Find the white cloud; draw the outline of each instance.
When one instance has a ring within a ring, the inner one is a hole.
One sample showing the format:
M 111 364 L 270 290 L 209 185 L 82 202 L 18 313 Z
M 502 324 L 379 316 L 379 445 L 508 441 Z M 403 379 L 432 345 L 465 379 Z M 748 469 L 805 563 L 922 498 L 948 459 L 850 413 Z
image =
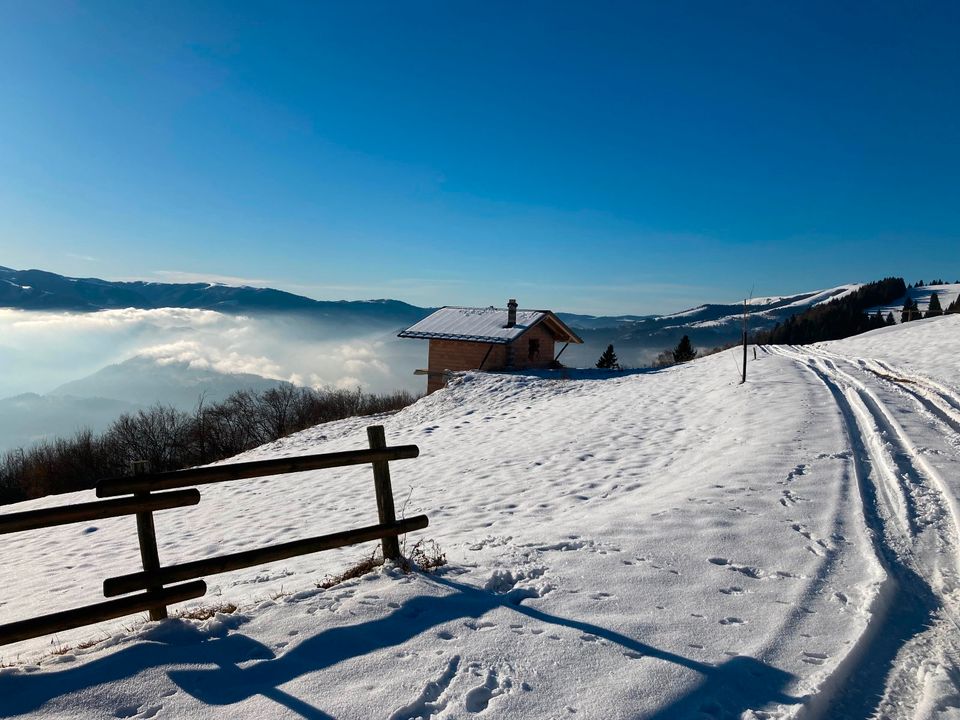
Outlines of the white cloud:
M 413 368 L 421 364 L 426 347 L 414 341 L 396 342 L 391 332 L 381 337 L 331 337 L 328 330 L 310 326 L 308 319 L 281 323 L 255 317 L 230 315 L 208 310 L 166 308 L 151 310 L 123 309 L 90 313 L 40 312 L 0 309 L 0 398 L 24 392 L 47 392 L 66 382 L 84 377 L 106 366 L 140 354 L 163 363 L 185 363 L 194 368 L 229 373 L 250 373 L 312 386 L 353 387 L 359 385 L 368 390 L 383 391 L 404 387 L 422 392 L 421 383 L 411 375 Z
M 0 327 L 7 326 L 19 331 L 28 333 L 33 330 L 44 332 L 54 330 L 78 333 L 85 333 L 115 329 L 122 330 L 138 325 L 161 329 L 172 329 L 185 326 L 196 326 L 229 325 L 246 322 L 245 316 L 229 316 L 215 311 L 181 308 L 141 309 L 130 308 L 100 311 L 91 313 L 59 312 L 39 312 L 0 308 Z
M 225 348 L 194 340 L 181 340 L 176 342 L 146 347 L 139 350 L 138 355 L 155 359 L 159 364 L 184 363 L 193 368 L 209 369 L 224 373 L 250 373 L 271 378 L 284 379 L 284 369 L 267 357 L 248 354 L 236 349 Z

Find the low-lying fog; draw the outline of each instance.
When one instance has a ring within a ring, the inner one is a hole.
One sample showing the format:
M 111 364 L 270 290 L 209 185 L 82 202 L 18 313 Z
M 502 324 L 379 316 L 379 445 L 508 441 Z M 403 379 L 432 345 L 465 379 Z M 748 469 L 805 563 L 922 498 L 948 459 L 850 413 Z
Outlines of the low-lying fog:
M 346 387 L 361 386 L 366 390 L 420 389 L 423 380 L 411 375 L 418 362 L 425 362 L 427 344 L 396 339 L 396 331 L 358 334 L 307 317 L 230 315 L 207 310 L 166 308 L 150 310 L 126 309 L 90 313 L 36 312 L 0 309 L 0 364 L 6 369 L 0 375 L 0 397 L 27 392 L 47 393 L 61 385 L 135 356 L 150 357 L 159 363 L 186 362 L 192 367 L 227 373 L 249 373 L 306 385 Z
M 263 388 L 252 376 L 319 387 L 360 388 L 371 393 L 404 389 L 421 394 L 425 389 L 425 379 L 413 376 L 413 369 L 426 365 L 427 343 L 395 338 L 401 327 L 390 330 L 334 325 L 309 316 L 268 316 L 232 315 L 206 310 L 166 308 L 150 310 L 126 309 L 90 313 L 40 312 L 0 309 L 0 450 L 18 446 L 44 436 L 69 433 L 83 425 L 100 429 L 120 412 L 145 404 L 148 397 L 183 405 L 194 387 L 215 387 L 214 395 L 223 394 L 232 386 Z M 184 390 L 175 400 L 170 398 L 170 382 L 183 384 Z M 102 369 L 126 362 L 118 368 Z M 247 377 L 230 377 L 241 372 Z

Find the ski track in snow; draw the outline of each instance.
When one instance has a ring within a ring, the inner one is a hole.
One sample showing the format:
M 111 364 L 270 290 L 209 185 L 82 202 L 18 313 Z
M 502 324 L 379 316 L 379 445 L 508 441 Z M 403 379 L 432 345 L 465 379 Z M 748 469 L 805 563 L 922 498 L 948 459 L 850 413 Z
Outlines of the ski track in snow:
M 749 366 L 748 384 L 741 386 L 728 353 L 665 370 L 592 380 L 546 380 L 518 375 L 467 374 L 443 390 L 394 415 L 322 424 L 227 462 L 364 447 L 366 425 L 383 423 L 389 444 L 419 444 L 420 459 L 391 463 L 398 512 L 429 515 L 431 526 L 418 536 L 436 539 L 451 562 L 438 576 L 405 575 L 390 567 L 325 590 L 314 584 L 370 552 L 371 546 L 343 549 L 208 578 L 208 596 L 187 606 L 234 601 L 241 610 L 200 622 L 123 620 L 0 649 L 0 717 L 341 718 L 597 718 L 608 719 L 854 717 L 937 720 L 960 717 L 958 534 L 957 499 L 960 495 L 960 395 L 941 370 L 912 348 L 929 346 L 957 321 L 944 317 L 812 347 L 770 348 Z M 161 560 L 172 564 L 369 523 L 375 515 L 370 468 L 348 468 L 205 487 L 199 507 L 158 514 Z M 104 577 L 138 568 L 133 519 L 123 518 L 6 538 L 3 577 L 17 592 L 0 592 L 0 622 L 96 600 Z M 18 510 L 90 497 L 80 494 L 22 503 Z M 943 355 L 960 356 L 960 343 L 943 341 Z M 91 636 L 102 641 L 90 648 L 74 647 Z
M 772 347 L 769 351 L 795 360 L 819 378 L 831 392 L 846 423 L 846 429 L 854 449 L 856 472 L 876 553 L 889 576 L 875 601 L 874 616 L 857 646 L 806 710 L 811 717 L 913 717 L 924 702 L 923 685 L 915 680 L 930 672 L 931 659 L 955 677 L 960 673 L 960 625 L 958 621 L 958 544 L 956 500 L 935 469 L 928 464 L 885 402 L 869 386 L 871 379 L 894 384 L 901 395 L 908 397 L 935 418 L 946 441 L 956 441 L 955 393 L 929 378 L 907 374 L 882 361 L 847 358 L 820 347 Z

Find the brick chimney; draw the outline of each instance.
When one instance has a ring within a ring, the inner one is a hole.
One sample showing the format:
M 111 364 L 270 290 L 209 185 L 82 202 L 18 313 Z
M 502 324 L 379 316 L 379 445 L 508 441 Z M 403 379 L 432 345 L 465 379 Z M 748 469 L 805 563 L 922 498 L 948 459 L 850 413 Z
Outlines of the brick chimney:
M 508 317 L 506 327 L 510 328 L 516 326 L 516 317 L 518 305 L 515 299 L 510 299 L 507 305 L 508 313 Z

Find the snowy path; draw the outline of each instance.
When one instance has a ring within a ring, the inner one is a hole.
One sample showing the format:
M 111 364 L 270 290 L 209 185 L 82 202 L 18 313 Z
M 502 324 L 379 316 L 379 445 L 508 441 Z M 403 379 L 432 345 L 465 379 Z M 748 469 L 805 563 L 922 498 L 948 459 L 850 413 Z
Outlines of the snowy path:
M 876 706 L 879 717 L 912 717 L 929 713 L 929 698 L 942 694 L 936 686 L 932 692 L 917 678 L 929 678 L 934 685 L 960 676 L 960 595 L 958 579 L 958 520 L 956 486 L 950 487 L 942 479 L 947 472 L 956 478 L 960 396 L 935 380 L 904 372 L 881 360 L 845 357 L 820 347 L 771 347 L 767 351 L 795 360 L 825 384 L 845 420 L 846 432 L 854 452 L 856 475 L 875 552 L 888 576 L 876 600 L 873 618 L 860 641 L 811 707 L 814 715 L 864 717 Z M 912 437 L 922 438 L 921 448 Z
M 315 583 L 369 553 L 369 547 L 340 550 L 212 577 L 208 597 L 194 604 L 236 603 L 239 612 L 200 623 L 112 623 L 57 637 L 64 653 L 51 656 L 49 637 L 0 650 L 0 717 L 317 718 L 329 719 L 594 718 L 600 720 L 833 717 L 959 718 L 957 500 L 960 496 L 960 394 L 951 382 L 955 371 L 908 349 L 941 342 L 941 357 L 960 357 L 960 345 L 942 331 L 960 324 L 946 317 L 838 343 L 761 353 L 742 386 L 731 354 L 720 354 L 667 370 L 596 379 L 560 380 L 513 375 L 467 374 L 451 387 L 381 421 L 391 444 L 418 443 L 421 457 L 392 465 L 398 509 L 431 517 L 423 536 L 437 540 L 451 563 L 440 576 L 406 575 L 386 569 L 323 591 Z M 204 487 L 199 507 L 157 515 L 161 559 L 168 564 L 365 524 L 375 511 L 369 468 L 351 468 Z M 96 600 L 103 576 L 135 570 L 138 557 L 132 523 L 121 520 L 9 536 L 4 546 L 0 622 Z M 235 459 L 255 459 L 363 447 L 368 418 L 321 425 Z M 66 497 L 22 503 L 22 509 L 60 504 Z M 90 648 L 75 647 L 88 636 L 104 640 Z

